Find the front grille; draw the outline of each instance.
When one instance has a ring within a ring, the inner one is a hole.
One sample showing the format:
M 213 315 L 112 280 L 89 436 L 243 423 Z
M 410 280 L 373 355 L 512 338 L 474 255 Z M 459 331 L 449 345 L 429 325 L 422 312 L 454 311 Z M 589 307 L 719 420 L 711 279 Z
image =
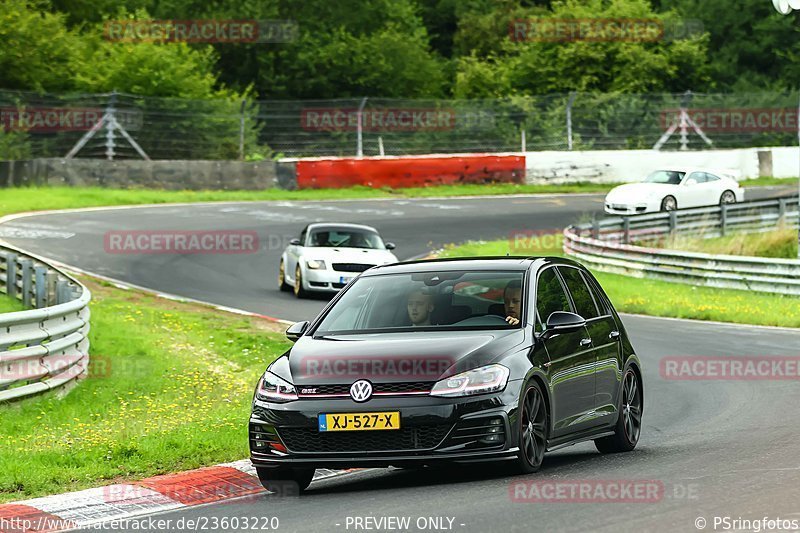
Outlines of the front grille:
M 282 428 L 277 430 L 290 452 L 314 452 L 319 453 L 342 452 L 422 450 L 436 447 L 446 435 L 449 429 L 450 425 L 435 425 L 403 428 L 396 430 L 353 431 L 320 432 L 315 428 Z
M 429 392 L 433 386 L 434 382 L 423 381 L 425 382 L 380 383 L 373 385 L 373 393 L 380 393 L 399 394 L 411 392 Z M 300 386 L 300 393 L 304 396 L 325 395 L 336 394 L 349 395 L 349 392 L 351 384 L 329 384 L 325 385 L 316 385 Z M 309 389 L 316 389 L 315 393 L 303 392 Z
M 363 272 L 376 265 L 370 264 L 346 263 L 333 263 L 332 266 L 335 271 L 346 272 Z

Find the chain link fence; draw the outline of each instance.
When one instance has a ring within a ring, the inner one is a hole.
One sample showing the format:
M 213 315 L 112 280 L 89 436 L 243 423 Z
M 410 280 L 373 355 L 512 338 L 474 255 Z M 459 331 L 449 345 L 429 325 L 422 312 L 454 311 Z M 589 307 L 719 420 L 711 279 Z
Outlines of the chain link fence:
M 295 101 L 203 100 L 145 97 L 124 94 L 54 95 L 0 91 L 0 159 L 43 157 L 186 159 L 257 159 L 277 157 L 334 156 L 568 150 L 660 149 L 665 150 L 797 145 L 798 132 L 798 93 L 687 94 L 614 94 L 576 93 L 489 100 L 418 100 L 363 98 Z

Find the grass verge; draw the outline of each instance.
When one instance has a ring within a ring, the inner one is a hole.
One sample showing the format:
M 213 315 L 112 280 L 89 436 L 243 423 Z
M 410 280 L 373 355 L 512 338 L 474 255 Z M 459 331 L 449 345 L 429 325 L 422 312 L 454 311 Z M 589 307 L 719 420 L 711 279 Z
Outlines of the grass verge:
M 10 312 L 21 311 L 25 309 L 21 302 L 4 294 L 0 294 L 0 313 L 8 313 Z
M 90 375 L 62 399 L 52 394 L 0 406 L 0 502 L 53 494 L 239 459 L 247 456 L 247 422 L 254 385 L 266 365 L 289 347 L 280 325 L 253 318 L 233 315 L 200 305 L 173 302 L 83 279 L 93 292 Z
M 658 280 L 644 279 L 593 271 L 619 312 L 642 314 L 656 316 L 773 326 L 800 327 L 800 298 L 782 295 L 672 283 Z M 556 234 L 537 237 L 536 242 L 528 242 L 525 249 L 514 247 L 514 243 L 507 239 L 484 242 L 471 242 L 446 247 L 440 257 L 525 255 L 544 256 L 563 256 L 561 246 L 563 235 Z
M 605 193 L 618 184 L 584 183 L 557 185 L 518 185 L 514 184 L 450 185 L 396 189 L 387 188 L 377 189 L 366 187 L 356 187 L 340 189 L 314 189 L 298 191 L 289 191 L 273 189 L 258 191 L 173 191 L 138 189 L 109 189 L 94 187 L 81 188 L 65 187 L 37 187 L 4 189 L 0 199 L 0 216 L 26 211 L 64 209 L 89 207 L 173 203 L 187 203 L 223 201 L 315 200 L 400 198 L 449 197 L 481 195 L 497 195 L 555 193 Z M 743 182 L 747 186 L 776 185 L 787 185 L 792 180 L 780 180 L 773 178 L 760 178 Z
M 790 228 L 780 228 L 772 232 L 750 234 L 744 233 L 736 233 L 722 237 L 706 239 L 695 237 L 689 237 L 677 235 L 665 241 L 656 244 L 664 248 L 716 254 L 754 256 L 760 257 L 794 259 L 798 257 L 798 231 Z

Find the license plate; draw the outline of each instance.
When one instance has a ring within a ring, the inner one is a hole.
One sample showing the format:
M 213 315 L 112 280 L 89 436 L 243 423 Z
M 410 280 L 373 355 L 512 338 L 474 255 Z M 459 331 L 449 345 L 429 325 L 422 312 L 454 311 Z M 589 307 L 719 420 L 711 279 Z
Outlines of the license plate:
M 340 283 L 342 284 L 346 284 L 350 282 L 353 278 L 354 277 L 346 277 L 342 276 L 341 278 L 340 276 Z
M 319 432 L 336 431 L 354 431 L 377 430 L 396 430 L 400 429 L 400 412 L 375 412 L 371 413 L 322 414 L 318 415 Z

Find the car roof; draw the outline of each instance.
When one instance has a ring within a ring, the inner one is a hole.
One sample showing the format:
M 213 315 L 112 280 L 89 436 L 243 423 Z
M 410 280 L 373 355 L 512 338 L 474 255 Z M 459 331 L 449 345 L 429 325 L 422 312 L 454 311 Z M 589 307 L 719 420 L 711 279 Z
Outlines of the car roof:
M 569 259 L 558 257 L 503 256 L 494 257 L 474 257 L 418 260 L 402 262 L 374 267 L 364 272 L 361 276 L 370 276 L 390 274 L 397 274 L 438 271 L 456 271 L 460 270 L 473 271 L 525 271 L 533 267 L 537 269 L 550 264 L 559 264 L 575 266 L 581 266 L 580 264 Z
M 312 223 L 307 226 L 307 230 L 313 230 L 327 228 L 339 228 L 360 229 L 377 233 L 379 232 L 373 227 L 361 224 L 347 223 L 325 222 L 318 222 L 316 223 Z
M 735 172 L 731 169 L 723 169 L 706 167 L 688 166 L 675 166 L 673 167 L 664 167 L 656 169 L 652 172 L 664 171 L 671 172 L 679 172 L 687 174 L 693 172 L 705 172 L 720 176 L 727 176 Z

